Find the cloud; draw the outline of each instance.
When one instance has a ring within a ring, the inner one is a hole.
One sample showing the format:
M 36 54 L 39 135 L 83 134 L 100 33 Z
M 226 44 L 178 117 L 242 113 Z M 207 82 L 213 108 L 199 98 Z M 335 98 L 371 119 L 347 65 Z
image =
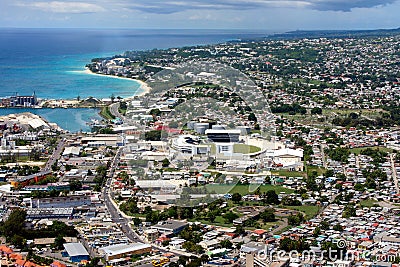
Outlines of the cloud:
M 354 8 L 370 8 L 394 3 L 399 0 L 186 0 L 182 1 L 176 0 L 137 0 L 133 1 L 127 0 L 123 0 L 122 4 L 131 9 L 138 10 L 150 13 L 167 14 L 179 12 L 187 10 L 245 10 L 263 8 L 305 8 L 323 11 L 350 11 Z
M 82 2 L 74 2 L 52 1 L 48 2 L 43 2 L 17 3 L 18 6 L 20 6 L 32 8 L 47 12 L 58 13 L 73 13 L 77 14 L 84 13 L 94 13 L 106 11 L 103 7 L 95 4 Z

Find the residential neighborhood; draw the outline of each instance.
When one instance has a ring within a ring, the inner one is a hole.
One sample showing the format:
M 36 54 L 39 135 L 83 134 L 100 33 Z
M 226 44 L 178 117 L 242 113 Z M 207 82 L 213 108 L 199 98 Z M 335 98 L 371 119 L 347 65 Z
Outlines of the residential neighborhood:
M 110 58 L 94 59 L 86 68 L 98 74 L 145 80 L 151 90 L 147 94 L 127 99 L 113 97 L 110 102 L 101 100 L 103 121 L 92 124 L 92 131 L 71 133 L 35 114 L 21 113 L 0 117 L 1 140 L 0 155 L 1 266 L 273 266 L 277 267 L 346 266 L 396 267 L 400 262 L 400 195 L 399 184 L 400 162 L 399 55 L 400 37 L 396 35 L 382 37 L 271 39 L 228 42 L 212 45 L 145 51 L 133 51 Z M 18 95 L 1 103 L 6 106 L 20 105 L 26 107 L 38 104 L 35 94 L 26 102 Z

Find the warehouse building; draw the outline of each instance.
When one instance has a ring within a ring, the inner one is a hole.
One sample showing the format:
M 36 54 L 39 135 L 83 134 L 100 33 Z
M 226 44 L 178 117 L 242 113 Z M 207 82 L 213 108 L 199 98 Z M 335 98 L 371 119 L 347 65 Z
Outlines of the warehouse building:
M 62 246 L 64 246 L 65 250 L 62 254 L 68 257 L 69 257 L 70 261 L 73 262 L 80 262 L 85 260 L 89 260 L 89 254 L 85 248 L 81 243 L 66 243 Z
M 99 248 L 99 253 L 103 254 L 106 260 L 109 261 L 121 259 L 128 257 L 132 255 L 139 255 L 147 253 L 151 253 L 152 249 L 151 245 L 142 243 L 135 243 L 131 244 L 117 244 L 104 247 L 103 248 Z

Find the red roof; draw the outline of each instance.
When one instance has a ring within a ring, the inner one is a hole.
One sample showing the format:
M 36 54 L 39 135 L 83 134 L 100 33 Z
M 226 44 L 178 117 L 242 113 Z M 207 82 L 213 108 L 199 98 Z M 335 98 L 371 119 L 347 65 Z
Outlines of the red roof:
M 4 245 L 1 245 L 0 247 L 0 251 L 6 254 L 10 254 L 14 251 L 12 249 Z
M 66 265 L 61 263 L 57 261 L 55 261 L 50 265 L 53 267 L 66 267 Z
M 252 232 L 258 235 L 261 235 L 265 233 L 266 233 L 266 231 L 262 229 L 257 229 Z

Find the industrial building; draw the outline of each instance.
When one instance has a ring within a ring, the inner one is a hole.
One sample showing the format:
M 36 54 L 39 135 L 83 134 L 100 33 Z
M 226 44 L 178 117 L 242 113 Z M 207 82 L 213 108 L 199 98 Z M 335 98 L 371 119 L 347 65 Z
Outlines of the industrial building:
M 152 249 L 151 245 L 142 243 L 135 243 L 131 244 L 117 244 L 108 246 L 101 248 L 99 248 L 99 253 L 103 254 L 106 260 L 109 261 L 116 260 L 124 258 L 129 257 L 132 255 L 138 255 L 142 254 L 149 253 L 153 250 Z
M 70 261 L 73 262 L 80 262 L 85 260 L 89 260 L 89 254 L 85 248 L 81 243 L 66 243 L 62 245 L 65 247 L 65 252 L 62 253 L 64 257 L 64 255 L 68 257 L 69 257 Z

